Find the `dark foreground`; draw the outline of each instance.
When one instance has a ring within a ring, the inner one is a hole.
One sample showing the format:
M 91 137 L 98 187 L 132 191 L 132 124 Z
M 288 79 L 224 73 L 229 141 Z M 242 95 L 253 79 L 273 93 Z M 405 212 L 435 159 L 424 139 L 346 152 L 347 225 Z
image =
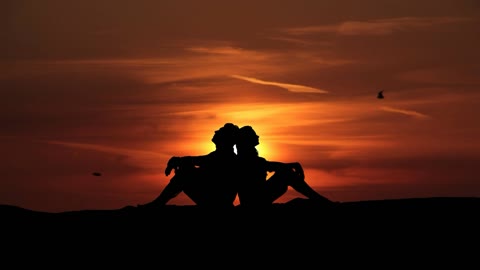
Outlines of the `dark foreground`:
M 322 260 L 330 260 L 340 255 L 337 267 L 349 262 L 345 257 L 362 254 L 363 259 L 372 260 L 378 256 L 402 261 L 434 255 L 436 262 L 460 254 L 462 259 L 456 263 L 461 264 L 478 256 L 480 240 L 480 198 L 419 198 L 413 199 L 347 202 L 332 206 L 315 205 L 300 198 L 284 204 L 276 204 L 267 209 L 246 210 L 239 207 L 229 210 L 207 210 L 192 206 L 169 206 L 155 210 L 142 210 L 134 208 L 107 210 L 90 210 L 55 213 L 38 212 L 7 205 L 0 206 L 1 232 L 4 247 L 23 252 L 34 251 L 64 252 L 71 251 L 70 255 L 76 256 L 83 254 L 88 258 L 93 254 L 116 254 L 116 263 L 121 258 L 126 259 L 139 253 L 143 256 L 152 252 L 160 264 L 165 260 L 177 263 L 192 263 L 192 259 L 200 257 L 208 261 L 194 261 L 207 267 L 225 260 L 233 263 L 246 262 L 254 258 L 270 266 L 282 266 L 284 262 L 318 262 L 320 267 Z M 232 268 L 221 263 L 222 268 Z M 80 248 L 84 253 L 78 253 Z

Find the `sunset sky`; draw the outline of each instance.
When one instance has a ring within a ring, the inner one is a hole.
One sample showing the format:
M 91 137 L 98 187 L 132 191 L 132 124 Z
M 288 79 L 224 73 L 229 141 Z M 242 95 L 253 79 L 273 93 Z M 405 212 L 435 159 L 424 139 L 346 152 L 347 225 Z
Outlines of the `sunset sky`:
M 53 212 L 86 209 L 110 209 L 146 203 L 158 195 L 171 178 L 164 175 L 166 163 L 171 156 L 202 155 L 214 150 L 213 133 L 226 122 L 252 126 L 260 137 L 259 154 L 269 160 L 301 163 L 305 169 L 306 181 L 321 194 L 337 202 L 421 197 L 480 196 L 480 2 L 476 0 L 297 0 L 293 1 L 149 0 L 94 0 L 73 1 L 51 0 L 3 0 L 0 5 L 0 204 L 8 204 L 36 210 Z M 193 204 L 184 194 L 180 194 L 171 204 Z M 277 201 L 283 202 L 301 195 L 291 190 Z M 375 98 L 380 90 L 384 90 L 385 99 Z

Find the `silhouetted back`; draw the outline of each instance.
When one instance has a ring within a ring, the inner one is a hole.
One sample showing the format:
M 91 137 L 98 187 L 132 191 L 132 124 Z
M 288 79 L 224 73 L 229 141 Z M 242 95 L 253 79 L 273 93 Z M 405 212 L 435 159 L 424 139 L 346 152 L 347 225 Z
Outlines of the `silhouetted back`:
M 212 141 L 216 146 L 216 150 L 207 155 L 205 164 L 199 166 L 200 168 L 206 176 L 205 183 L 210 190 L 206 192 L 209 194 L 209 200 L 212 204 L 229 205 L 233 204 L 237 193 L 237 183 L 235 175 L 233 172 L 237 172 L 237 157 L 234 151 L 234 146 L 236 142 L 236 138 L 239 127 L 231 123 L 227 123 L 213 134 Z
M 201 189 L 206 193 L 205 197 L 204 205 L 215 206 L 232 205 L 236 197 L 237 191 L 236 183 L 233 172 L 237 171 L 237 158 L 234 152 L 224 152 L 216 150 L 207 155 L 204 161 L 199 167 L 201 178 L 200 180 L 203 186 Z
M 258 156 L 258 152 L 255 147 L 255 146 L 259 144 L 257 135 L 251 126 L 243 126 L 238 132 L 236 148 L 237 146 L 238 164 L 238 193 L 240 204 L 243 206 L 255 206 L 269 204 L 265 183 L 267 176 L 267 160 Z

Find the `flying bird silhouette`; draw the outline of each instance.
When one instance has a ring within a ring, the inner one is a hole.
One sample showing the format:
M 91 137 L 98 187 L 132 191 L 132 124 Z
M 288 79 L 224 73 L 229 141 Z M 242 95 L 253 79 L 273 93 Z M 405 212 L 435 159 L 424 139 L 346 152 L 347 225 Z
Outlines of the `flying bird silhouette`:
M 93 172 L 92 175 L 95 176 L 101 176 L 101 173 L 97 172 Z
M 378 93 L 377 98 L 379 99 L 383 99 L 384 98 L 383 94 L 383 90 L 379 92 Z

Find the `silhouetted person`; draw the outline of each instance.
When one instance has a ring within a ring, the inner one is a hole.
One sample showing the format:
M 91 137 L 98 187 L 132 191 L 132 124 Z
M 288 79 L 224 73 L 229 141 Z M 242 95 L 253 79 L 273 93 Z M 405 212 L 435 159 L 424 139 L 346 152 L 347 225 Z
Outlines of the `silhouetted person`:
M 226 208 L 233 207 L 237 192 L 235 180 L 233 172 L 236 172 L 236 155 L 234 151 L 235 137 L 239 127 L 231 123 L 226 123 L 224 126 L 217 130 L 212 138 L 212 142 L 216 144 L 216 150 L 206 155 L 198 156 L 172 157 L 168 162 L 165 174 L 168 176 L 173 169 L 176 173 L 158 197 L 150 203 L 143 205 L 139 205 L 139 207 L 153 207 L 165 205 L 182 191 L 198 206 L 221 208 Z
M 305 182 L 303 169 L 299 162 L 288 163 L 269 161 L 264 158 L 259 156 L 256 147 L 259 143 L 259 137 L 251 126 L 245 126 L 239 129 L 236 146 L 239 165 L 238 170 L 238 194 L 240 206 L 245 207 L 261 207 L 270 205 L 285 193 L 290 185 L 295 190 L 306 197 L 319 203 L 331 205 L 333 202 L 319 194 L 315 191 Z M 267 172 L 274 172 L 274 173 L 267 181 Z

